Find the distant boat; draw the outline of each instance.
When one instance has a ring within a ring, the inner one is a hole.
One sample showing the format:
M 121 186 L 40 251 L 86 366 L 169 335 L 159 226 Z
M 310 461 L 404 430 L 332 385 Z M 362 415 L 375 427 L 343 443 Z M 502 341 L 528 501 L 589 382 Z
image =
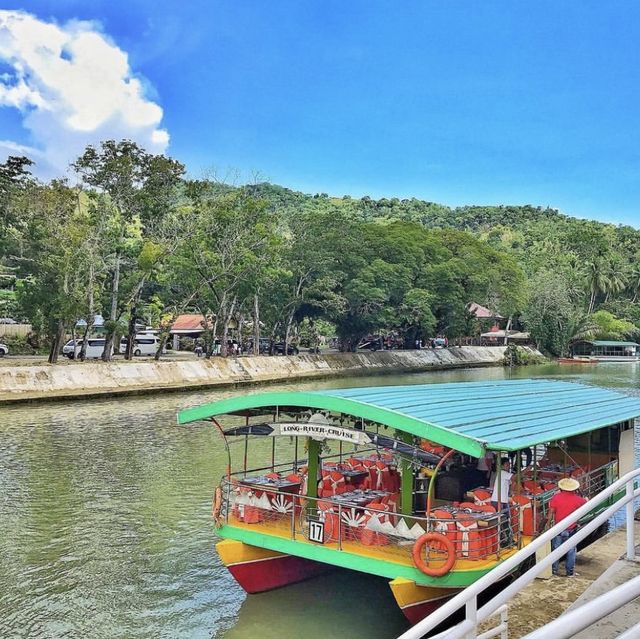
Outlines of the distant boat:
M 633 362 L 640 361 L 640 344 L 633 342 L 629 342 L 606 340 L 581 340 L 572 345 L 573 358 L 587 359 L 608 362 Z
M 557 363 L 564 364 L 596 364 L 599 360 L 591 357 L 577 356 L 572 358 L 559 358 Z

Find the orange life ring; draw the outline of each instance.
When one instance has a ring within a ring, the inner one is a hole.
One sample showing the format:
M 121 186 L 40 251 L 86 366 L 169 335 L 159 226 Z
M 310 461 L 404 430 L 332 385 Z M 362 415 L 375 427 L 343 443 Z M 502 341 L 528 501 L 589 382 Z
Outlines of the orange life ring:
M 212 516 L 214 520 L 217 524 L 220 515 L 222 504 L 222 491 L 219 485 L 215 491 L 212 506 Z
M 454 543 L 444 535 L 436 532 L 429 532 L 419 537 L 413 547 L 412 556 L 415 566 L 428 576 L 437 577 L 443 576 L 449 572 L 453 566 L 456 560 Z M 447 556 L 443 565 L 437 568 L 430 567 L 422 556 L 422 548 L 429 542 L 437 542 L 443 546 L 447 552 Z

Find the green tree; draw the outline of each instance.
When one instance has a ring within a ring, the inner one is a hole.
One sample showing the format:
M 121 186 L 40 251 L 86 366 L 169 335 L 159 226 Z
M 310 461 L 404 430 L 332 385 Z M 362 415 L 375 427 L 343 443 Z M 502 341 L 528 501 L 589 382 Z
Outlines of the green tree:
M 83 153 L 72 165 L 84 184 L 96 190 L 92 193 L 98 214 L 104 216 L 106 232 L 104 236 L 102 249 L 110 272 L 110 288 L 107 306 L 108 312 L 107 334 L 102 358 L 106 361 L 111 360 L 115 335 L 123 312 L 135 308 L 148 273 L 149 262 L 146 256 L 139 255 L 145 248 L 144 233 L 160 224 L 165 211 L 171 202 L 176 188 L 184 171 L 184 166 L 178 162 L 162 156 L 151 155 L 130 140 L 115 141 L 109 140 L 101 143 L 100 147 L 88 146 Z M 139 277 L 129 278 L 127 295 L 120 289 L 131 265 L 142 267 Z M 122 305 L 122 297 L 126 297 L 126 305 Z

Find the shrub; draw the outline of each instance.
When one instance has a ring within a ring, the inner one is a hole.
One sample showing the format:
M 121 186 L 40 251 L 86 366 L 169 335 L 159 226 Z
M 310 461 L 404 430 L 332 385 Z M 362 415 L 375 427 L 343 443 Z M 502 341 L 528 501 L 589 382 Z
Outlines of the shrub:
M 537 354 L 526 348 L 513 344 L 509 344 L 506 349 L 503 360 L 505 366 L 523 366 L 541 364 L 546 362 L 546 358 L 544 356 Z

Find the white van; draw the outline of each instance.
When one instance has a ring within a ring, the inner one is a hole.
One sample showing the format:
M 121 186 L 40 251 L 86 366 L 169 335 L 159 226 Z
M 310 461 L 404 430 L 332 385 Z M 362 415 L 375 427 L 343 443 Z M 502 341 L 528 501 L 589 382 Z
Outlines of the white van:
M 149 333 L 143 333 L 139 334 L 136 334 L 134 339 L 133 356 L 154 356 L 156 353 L 160 345 L 160 340 L 157 335 Z M 127 338 L 122 338 L 120 344 L 119 352 L 122 354 L 126 354 Z M 162 353 L 166 352 L 165 348 Z
M 104 350 L 105 342 L 105 338 L 89 338 L 87 343 L 86 356 L 88 359 L 92 358 L 96 359 L 101 357 Z M 83 338 L 76 340 L 71 340 L 65 344 L 62 350 L 63 355 L 65 355 L 70 359 L 76 359 L 80 354 L 83 342 Z

